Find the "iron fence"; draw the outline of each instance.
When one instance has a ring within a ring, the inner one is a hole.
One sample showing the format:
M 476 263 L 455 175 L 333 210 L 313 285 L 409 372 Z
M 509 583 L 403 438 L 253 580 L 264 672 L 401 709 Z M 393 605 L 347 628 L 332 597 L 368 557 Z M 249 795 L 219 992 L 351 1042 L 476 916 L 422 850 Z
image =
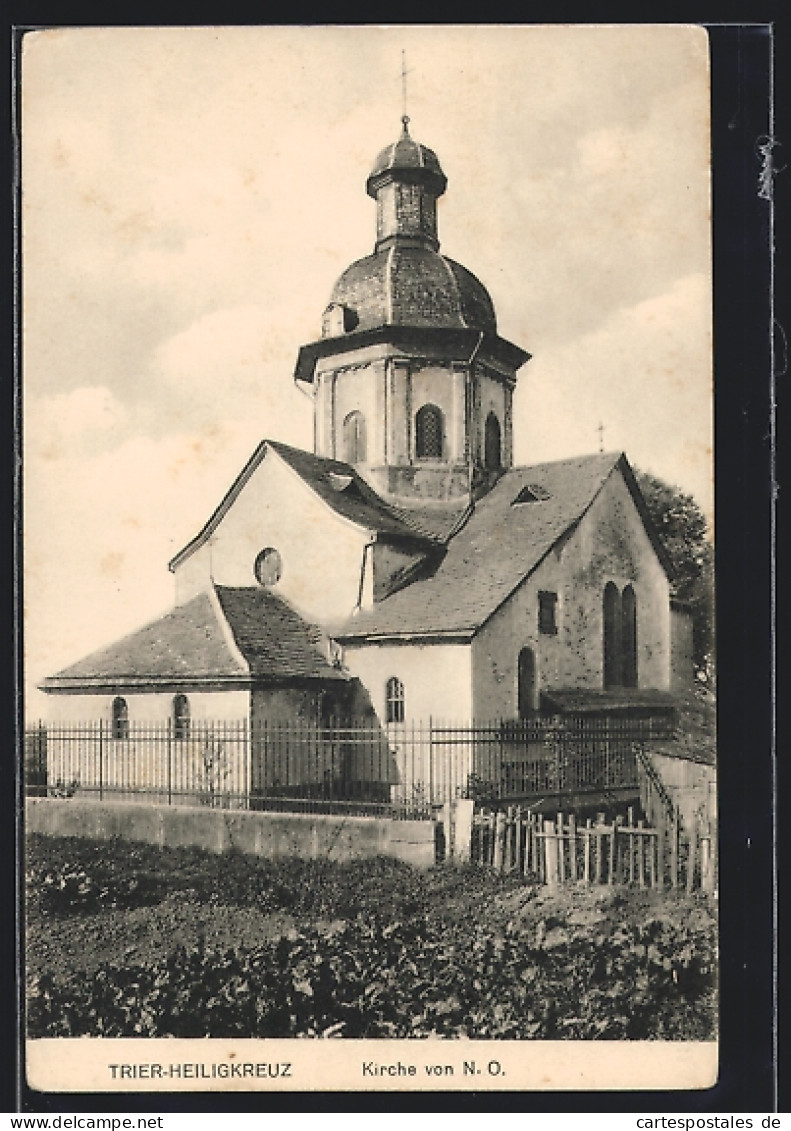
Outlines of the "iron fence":
M 170 721 L 131 722 L 117 729 L 108 721 L 41 723 L 26 733 L 25 766 L 27 793 L 42 796 L 78 796 L 235 809 L 341 812 L 427 818 L 442 804 L 459 797 L 471 797 L 480 804 L 638 788 L 636 752 L 654 738 L 667 737 L 669 721 L 660 719 L 569 718 L 463 724 L 436 721 L 382 726 L 369 720 L 334 722 L 321 725 L 298 721 L 192 720 L 186 728 Z

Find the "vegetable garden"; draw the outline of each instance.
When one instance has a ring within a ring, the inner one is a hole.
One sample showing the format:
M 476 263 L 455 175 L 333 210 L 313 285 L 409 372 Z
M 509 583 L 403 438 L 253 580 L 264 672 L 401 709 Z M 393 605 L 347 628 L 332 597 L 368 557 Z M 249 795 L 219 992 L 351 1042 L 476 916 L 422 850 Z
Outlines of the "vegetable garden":
M 716 1037 L 716 923 L 713 897 L 626 887 L 546 889 L 526 877 L 444 866 L 422 873 L 386 857 L 341 863 L 326 860 L 266 859 L 124 843 L 31 837 L 27 857 L 27 1016 L 29 1036 L 336 1037 L 424 1037 L 705 1040 Z

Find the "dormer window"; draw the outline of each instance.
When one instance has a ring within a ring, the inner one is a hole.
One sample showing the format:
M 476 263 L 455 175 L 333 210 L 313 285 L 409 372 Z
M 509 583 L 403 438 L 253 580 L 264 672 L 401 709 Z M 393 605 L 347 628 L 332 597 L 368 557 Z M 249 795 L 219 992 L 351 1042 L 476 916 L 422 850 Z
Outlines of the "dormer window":
M 322 337 L 329 337 L 341 336 L 355 328 L 358 323 L 356 312 L 340 303 L 332 303 L 325 309 L 322 320 Z
M 532 503 L 536 503 L 548 500 L 552 496 L 545 488 L 534 484 L 524 486 L 513 500 L 512 505 L 518 505 Z
M 429 403 L 422 406 L 417 413 L 415 419 L 415 451 L 417 459 L 430 459 L 439 460 L 443 458 L 444 436 L 444 415 L 438 406 Z
M 342 474 L 335 472 L 329 472 L 328 477 L 330 485 L 334 491 L 340 493 L 346 490 L 353 482 L 353 477 L 350 475 Z

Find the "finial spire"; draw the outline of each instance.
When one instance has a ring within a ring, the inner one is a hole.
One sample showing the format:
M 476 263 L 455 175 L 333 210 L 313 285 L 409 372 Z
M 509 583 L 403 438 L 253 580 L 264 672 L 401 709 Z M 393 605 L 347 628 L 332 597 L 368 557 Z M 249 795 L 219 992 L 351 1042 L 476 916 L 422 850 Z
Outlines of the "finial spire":
M 404 49 L 402 49 L 401 79 L 402 87 L 402 122 L 404 134 L 408 134 L 408 127 L 410 119 L 407 112 L 407 81 L 406 77 L 409 72 L 406 66 L 406 54 Z

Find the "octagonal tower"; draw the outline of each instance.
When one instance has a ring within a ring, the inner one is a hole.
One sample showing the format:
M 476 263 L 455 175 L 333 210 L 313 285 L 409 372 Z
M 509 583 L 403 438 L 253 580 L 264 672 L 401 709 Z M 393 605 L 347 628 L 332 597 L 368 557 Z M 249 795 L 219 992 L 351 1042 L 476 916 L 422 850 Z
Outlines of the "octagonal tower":
M 469 270 L 439 252 L 436 203 L 448 184 L 435 152 L 411 139 L 405 115 L 400 138 L 380 152 L 365 185 L 376 204 L 376 243 L 372 254 L 350 265 L 337 281 L 323 315 L 321 338 L 300 348 L 294 379 L 311 387 L 314 400 L 314 449 L 316 454 L 352 463 L 380 494 L 398 499 L 455 501 L 494 482 L 502 469 L 512 466 L 512 399 L 518 370 L 530 355 L 498 335 L 494 307 L 486 288 Z

